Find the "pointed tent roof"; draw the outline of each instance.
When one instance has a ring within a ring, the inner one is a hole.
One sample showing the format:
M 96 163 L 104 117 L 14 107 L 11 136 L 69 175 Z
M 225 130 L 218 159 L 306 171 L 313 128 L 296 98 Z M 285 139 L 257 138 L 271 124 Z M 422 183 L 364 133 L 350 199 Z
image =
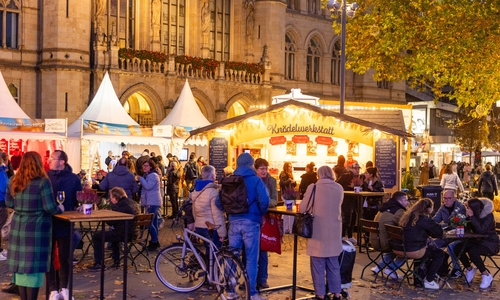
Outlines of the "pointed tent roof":
M 116 94 L 110 79 L 108 72 L 106 72 L 97 92 L 90 104 L 81 116 L 72 124 L 68 128 L 68 136 L 80 136 L 81 124 L 82 120 L 89 120 L 108 123 L 131 125 L 137 126 L 140 125 L 130 117 L 121 104 Z
M 187 79 L 177 101 L 174 106 L 172 110 L 159 125 L 170 125 L 188 127 L 196 128 L 210 125 L 210 123 L 203 114 L 199 108 L 195 100 L 190 87 Z
M 272 104 L 277 104 L 286 101 L 291 100 L 295 100 L 299 101 L 313 105 L 319 105 L 318 101 L 320 97 L 317 97 L 303 94 L 302 95 L 300 87 L 295 89 L 291 89 L 291 93 L 282 95 L 274 96 L 272 97 L 273 101 Z
M 0 70 L 0 107 L 4 108 L 1 113 L 0 117 L 5 118 L 30 119 L 30 117 L 25 113 L 12 96 Z

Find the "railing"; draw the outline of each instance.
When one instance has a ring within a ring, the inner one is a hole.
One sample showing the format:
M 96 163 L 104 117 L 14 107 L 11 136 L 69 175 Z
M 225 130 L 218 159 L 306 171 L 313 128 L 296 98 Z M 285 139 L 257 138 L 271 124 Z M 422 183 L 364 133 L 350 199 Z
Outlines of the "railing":
M 161 63 L 153 62 L 149 60 L 143 60 L 136 58 L 127 59 L 119 58 L 118 68 L 125 71 L 143 73 L 167 74 L 169 71 L 170 64 L 175 64 L 172 69 L 173 73 L 178 76 L 185 77 L 205 79 L 212 80 L 216 80 L 220 71 L 220 67 L 216 68 L 212 71 L 208 71 L 204 68 L 200 69 L 194 69 L 191 64 L 184 64 L 176 63 L 172 60 Z M 252 73 L 242 70 L 224 69 L 223 80 L 234 82 L 253 84 L 261 84 L 263 79 L 263 73 Z

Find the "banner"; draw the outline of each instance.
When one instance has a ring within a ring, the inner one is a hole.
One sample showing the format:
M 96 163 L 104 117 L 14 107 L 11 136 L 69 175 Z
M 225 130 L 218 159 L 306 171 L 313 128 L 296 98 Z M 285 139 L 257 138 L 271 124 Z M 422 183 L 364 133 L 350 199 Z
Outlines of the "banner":
M 153 132 L 151 127 L 145 127 L 134 125 L 117 124 L 101 122 L 86 120 L 82 120 L 83 124 L 83 133 L 102 134 L 114 135 L 133 136 L 153 136 Z
M 35 132 L 44 132 L 45 122 L 41 119 L 28 119 L 6 118 L 0 118 L 0 131 L 12 131 Z

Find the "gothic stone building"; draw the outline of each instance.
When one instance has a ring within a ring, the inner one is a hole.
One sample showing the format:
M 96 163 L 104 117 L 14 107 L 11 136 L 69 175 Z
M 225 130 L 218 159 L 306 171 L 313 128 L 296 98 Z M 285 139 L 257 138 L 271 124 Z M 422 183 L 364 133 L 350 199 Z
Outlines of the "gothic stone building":
M 214 122 L 247 112 L 254 106 L 268 106 L 272 96 L 287 93 L 293 88 L 302 88 L 302 93 L 317 96 L 326 101 L 337 102 L 339 95 L 340 36 L 333 33 L 330 12 L 323 8 L 320 0 L 87 0 L 78 1 L 58 0 L 45 1 L 23 0 L 0 0 L 0 69 L 14 97 L 31 118 L 67 118 L 70 124 L 84 111 L 95 94 L 105 72 L 108 71 L 119 99 L 132 117 L 144 126 L 158 124 L 171 110 L 187 78 L 200 108 L 210 122 Z M 376 83 L 369 74 L 359 75 L 347 70 L 346 75 L 346 101 L 405 104 L 405 83 Z M 194 68 L 194 62 L 177 59 L 183 56 L 212 59 L 221 63 L 214 68 Z M 260 71 L 242 70 L 236 62 L 261 63 Z M 147 50 L 131 56 L 119 55 L 122 48 L 137 50 Z M 158 61 L 151 58 L 159 53 L 167 54 Z

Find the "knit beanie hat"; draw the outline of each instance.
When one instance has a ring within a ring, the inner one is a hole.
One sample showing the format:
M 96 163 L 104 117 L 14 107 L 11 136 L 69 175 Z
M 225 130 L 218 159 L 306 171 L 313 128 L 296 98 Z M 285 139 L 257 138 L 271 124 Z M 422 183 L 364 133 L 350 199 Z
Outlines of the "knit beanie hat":
M 241 166 L 252 167 L 254 163 L 254 160 L 252 156 L 248 153 L 243 153 L 239 155 L 237 159 L 237 166 Z

